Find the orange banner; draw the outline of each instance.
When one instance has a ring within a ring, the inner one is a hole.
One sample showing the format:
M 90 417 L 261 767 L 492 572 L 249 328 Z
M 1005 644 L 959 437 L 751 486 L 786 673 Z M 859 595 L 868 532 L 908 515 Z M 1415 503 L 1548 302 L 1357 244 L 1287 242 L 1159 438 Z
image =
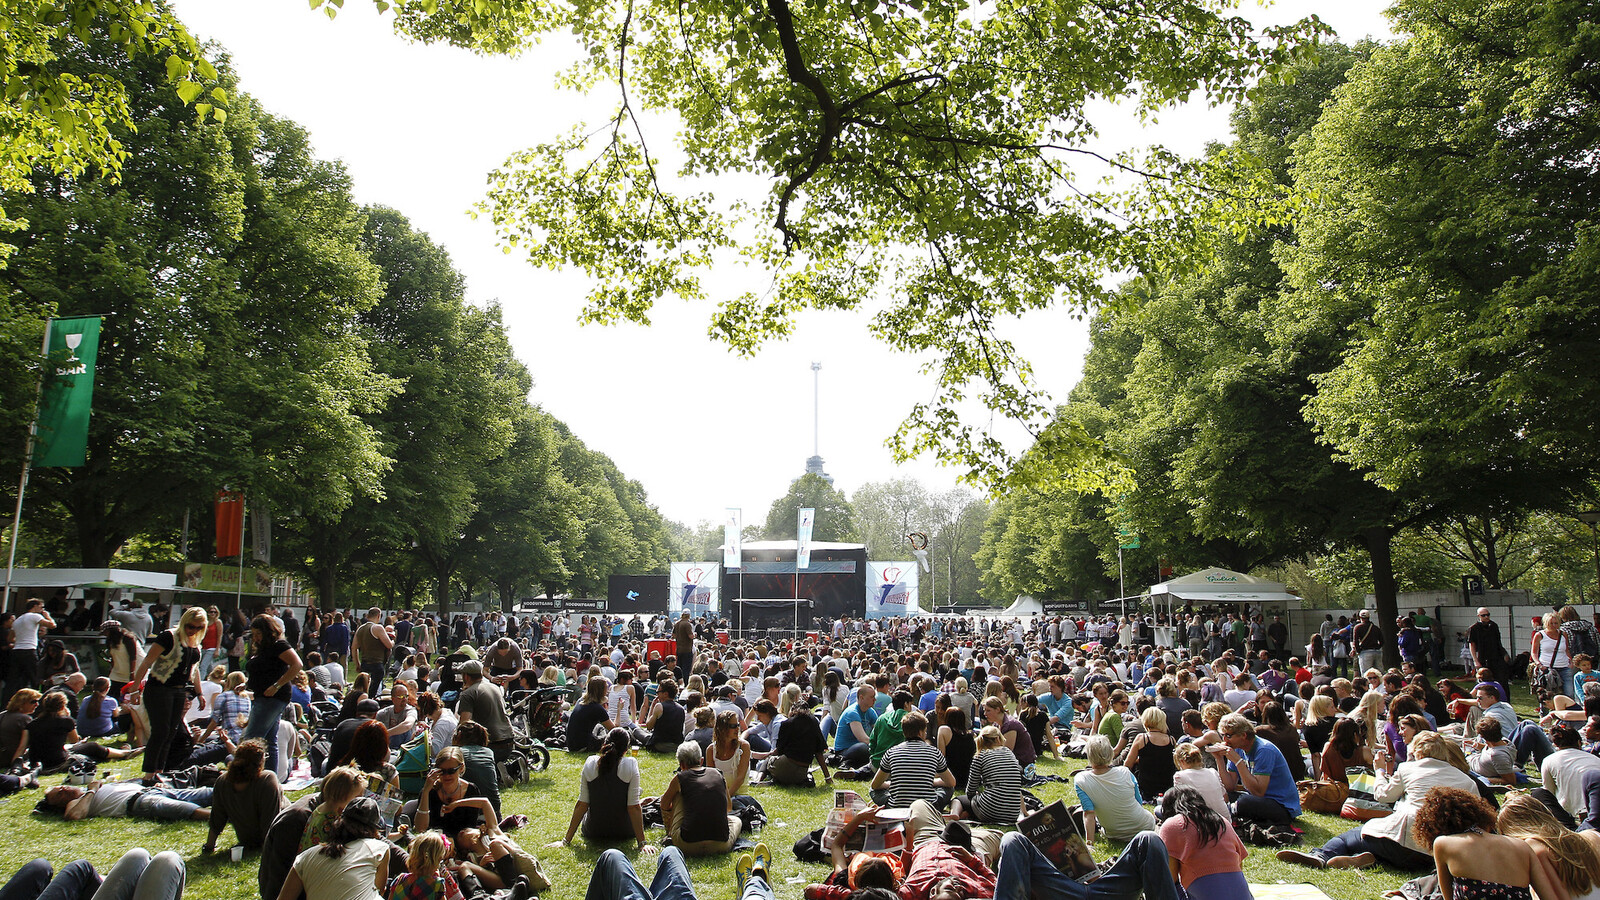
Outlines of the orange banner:
M 215 507 L 216 541 L 216 555 L 221 558 L 240 556 L 243 551 L 244 511 L 244 494 L 240 491 L 217 491 Z

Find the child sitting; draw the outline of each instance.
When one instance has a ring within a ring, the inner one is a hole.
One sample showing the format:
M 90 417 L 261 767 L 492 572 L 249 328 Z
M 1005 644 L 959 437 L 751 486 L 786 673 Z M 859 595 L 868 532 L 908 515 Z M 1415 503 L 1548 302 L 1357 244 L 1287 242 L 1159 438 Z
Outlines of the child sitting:
M 1197 790 L 1209 806 L 1214 809 L 1226 820 L 1231 820 L 1231 814 L 1220 778 L 1216 769 L 1206 767 L 1203 752 L 1192 743 L 1181 743 L 1172 751 L 1177 770 L 1172 778 L 1174 786 L 1186 785 Z
M 384 895 L 387 900 L 461 900 L 463 894 L 453 875 L 440 867 L 449 852 L 449 840 L 438 831 L 429 831 L 417 836 L 412 842 L 407 860 L 407 871 L 393 878 L 389 883 Z

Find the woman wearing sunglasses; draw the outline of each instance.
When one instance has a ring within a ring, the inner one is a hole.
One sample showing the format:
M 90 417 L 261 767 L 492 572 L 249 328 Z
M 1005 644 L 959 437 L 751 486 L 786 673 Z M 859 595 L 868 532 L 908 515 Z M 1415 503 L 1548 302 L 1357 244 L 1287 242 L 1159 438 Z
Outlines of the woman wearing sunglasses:
M 187 688 L 192 684 L 197 703 L 204 703 L 200 673 L 201 641 L 209 621 L 205 611 L 198 607 L 189 607 L 183 612 L 176 627 L 154 635 L 130 682 L 136 685 L 143 682 L 143 700 L 149 720 L 149 737 L 142 763 L 145 784 L 154 785 L 158 773 L 164 770 L 177 729 L 182 727 L 188 696 Z
M 447 747 L 437 754 L 434 767 L 427 777 L 415 811 L 414 832 L 421 833 L 431 829 L 441 831 L 455 844 L 459 833 L 463 828 L 480 827 L 485 820 L 492 819 L 494 813 L 489 801 L 475 785 L 464 779 L 465 759 L 459 748 Z

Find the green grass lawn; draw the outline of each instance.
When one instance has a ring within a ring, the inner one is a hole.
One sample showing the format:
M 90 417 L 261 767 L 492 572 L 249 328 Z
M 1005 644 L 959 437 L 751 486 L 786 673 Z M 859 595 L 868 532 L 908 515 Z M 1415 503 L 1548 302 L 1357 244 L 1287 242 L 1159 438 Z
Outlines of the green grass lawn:
M 29 814 L 40 793 L 34 790 L 0 801 L 0 873 L 5 877 L 32 858 L 44 857 L 57 866 L 82 857 L 104 872 L 128 848 L 141 845 L 152 851 L 173 850 L 184 856 L 190 871 L 186 896 L 198 900 L 229 900 L 256 897 L 256 856 L 249 853 L 239 865 L 230 862 L 231 830 L 223 834 L 216 854 L 201 856 L 207 827 L 202 823 L 160 823 L 126 819 L 96 820 L 74 823 Z M 543 849 L 542 845 L 563 838 L 576 794 L 581 758 L 555 751 L 550 769 L 504 794 L 504 812 L 527 814 L 530 823 L 517 833 L 518 840 L 542 859 L 555 886 L 544 897 L 571 900 L 583 897 L 598 849 L 585 846 L 581 839 L 568 849 Z M 755 786 L 750 791 L 766 808 L 770 824 L 760 837 L 774 848 L 774 888 L 780 900 L 798 900 L 804 883 L 825 878 L 829 867 L 796 863 L 790 848 L 794 841 L 823 824 L 832 795 L 823 785 L 813 789 Z M 1318 871 L 1278 862 L 1270 849 L 1252 847 L 1244 871 L 1252 883 L 1312 882 L 1334 898 L 1375 898 L 1405 882 L 1407 875 L 1381 866 L 1359 871 Z M 736 898 L 731 859 L 715 857 L 688 861 L 698 895 L 704 900 Z M 1353 824 L 1335 817 L 1307 813 L 1299 822 L 1306 833 L 1304 847 L 1315 847 Z M 646 794 L 660 794 L 675 767 L 668 756 L 640 755 Z M 1084 765 L 1081 760 L 1040 760 L 1040 771 L 1066 777 Z M 1069 797 L 1070 785 L 1052 783 L 1033 790 L 1045 802 Z M 105 766 L 121 776 L 137 776 L 137 759 Z M 656 866 L 651 858 L 635 859 L 647 884 Z M 1102 838 L 1094 849 L 1102 859 L 1120 848 Z M 1512 701 L 1525 716 L 1533 713 L 1524 690 Z M 45 785 L 61 783 L 53 777 Z

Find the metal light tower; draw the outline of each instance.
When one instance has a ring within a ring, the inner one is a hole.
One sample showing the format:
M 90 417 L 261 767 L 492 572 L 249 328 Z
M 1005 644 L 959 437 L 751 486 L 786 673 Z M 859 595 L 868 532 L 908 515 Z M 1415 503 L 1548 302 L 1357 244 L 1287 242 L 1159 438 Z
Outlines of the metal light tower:
M 805 470 L 806 474 L 816 474 L 831 486 L 835 480 L 825 472 L 823 459 L 820 455 L 820 375 L 821 363 L 812 361 L 811 368 L 814 374 L 814 444 L 813 455 L 807 461 Z
M 820 456 L 820 375 L 821 363 L 812 361 L 811 368 L 814 374 L 814 445 L 813 456 Z

